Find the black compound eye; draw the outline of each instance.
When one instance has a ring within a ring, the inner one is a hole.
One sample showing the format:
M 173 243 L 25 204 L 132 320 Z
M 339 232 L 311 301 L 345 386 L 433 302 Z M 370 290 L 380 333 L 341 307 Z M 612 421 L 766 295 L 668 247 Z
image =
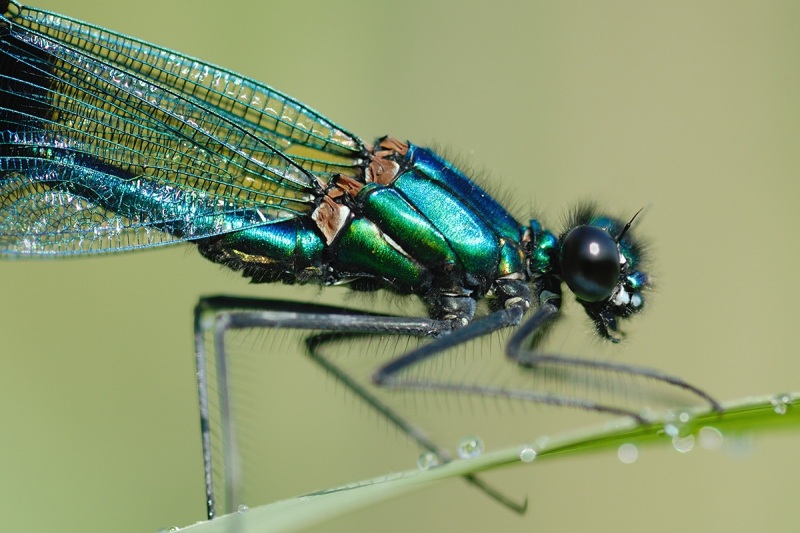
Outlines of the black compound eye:
M 588 302 L 597 302 L 608 298 L 618 283 L 620 272 L 620 259 L 617 245 L 613 238 L 605 231 L 597 227 L 583 225 L 573 229 L 564 237 L 561 247 L 560 263 L 563 278 L 571 290 L 580 300 Z

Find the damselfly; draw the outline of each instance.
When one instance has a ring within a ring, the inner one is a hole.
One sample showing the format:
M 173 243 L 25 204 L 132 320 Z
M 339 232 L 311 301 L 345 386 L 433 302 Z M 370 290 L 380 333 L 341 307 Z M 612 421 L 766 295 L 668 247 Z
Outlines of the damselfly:
M 279 301 L 209 298 L 198 304 L 195 326 L 209 517 L 215 515 L 215 491 L 225 486 L 225 511 L 237 506 L 234 428 L 229 424 L 225 333 L 242 327 L 293 328 L 315 332 L 307 347 L 323 365 L 322 345 L 365 334 L 424 337 L 432 340 L 383 364 L 372 376 L 374 386 L 502 397 L 626 415 L 647 422 L 639 412 L 568 396 L 407 376 L 409 369 L 453 347 L 505 328 L 517 327 L 505 348 L 508 359 L 526 369 L 550 362 L 650 378 L 693 392 L 718 409 L 717 401 L 682 379 L 647 368 L 535 353 L 533 340 L 560 315 L 563 283 L 568 286 L 602 338 L 616 341 L 620 321 L 642 310 L 649 277 L 642 269 L 641 249 L 629 231 L 635 215 L 625 222 L 587 206 L 576 209 L 563 232 L 548 231 L 536 218 L 522 224 L 465 173 L 430 149 L 385 136 L 372 146 L 300 102 L 269 87 L 207 63 L 62 16 L 6 2 L 0 27 L 0 254 L 13 257 L 80 256 L 192 242 L 207 259 L 239 271 L 254 282 L 315 283 L 326 286 L 343 285 L 357 291 L 385 291 L 421 298 L 429 310 L 427 318 L 378 315 Z M 216 378 L 220 384 L 221 458 L 211 443 L 205 338 L 212 331 Z M 445 456 L 443 451 L 361 387 L 352 385 L 358 394 L 429 451 Z M 490 312 L 476 315 L 477 302 L 490 298 Z M 217 463 L 222 462 L 222 479 L 215 478 Z M 489 491 L 478 478 L 469 480 Z

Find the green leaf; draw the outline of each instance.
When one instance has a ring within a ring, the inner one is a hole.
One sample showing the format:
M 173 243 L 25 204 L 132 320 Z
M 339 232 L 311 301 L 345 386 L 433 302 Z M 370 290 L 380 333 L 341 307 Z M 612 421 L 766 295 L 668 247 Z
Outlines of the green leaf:
M 535 442 L 484 454 L 474 459 L 458 460 L 424 471 L 403 472 L 249 509 L 184 528 L 192 533 L 291 531 L 306 528 L 360 508 L 424 488 L 442 480 L 475 474 L 509 466 L 531 468 L 544 460 L 561 459 L 584 453 L 618 449 L 622 444 L 636 446 L 657 445 L 689 448 L 698 440 L 700 445 L 711 437 L 711 446 L 720 445 L 727 439 L 742 434 L 761 433 L 778 429 L 800 429 L 800 393 L 746 398 L 725 403 L 723 413 L 705 410 L 691 410 L 663 413 L 646 426 L 637 424 L 630 419 L 616 419 L 600 426 L 553 437 L 542 437 Z

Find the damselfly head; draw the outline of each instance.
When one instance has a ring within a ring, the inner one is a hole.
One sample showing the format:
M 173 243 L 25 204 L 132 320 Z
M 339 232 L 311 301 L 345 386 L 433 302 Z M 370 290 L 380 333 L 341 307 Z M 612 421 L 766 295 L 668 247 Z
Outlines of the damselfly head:
M 639 269 L 642 263 L 642 248 L 635 240 L 630 230 L 635 215 L 627 222 L 599 213 L 593 205 L 582 205 L 572 212 L 565 230 L 558 239 L 557 263 L 553 265 L 558 277 L 569 287 L 594 323 L 599 334 L 613 341 L 619 340 L 613 335 L 618 331 L 618 318 L 626 318 L 640 311 L 644 304 L 643 292 L 648 286 L 648 275 Z

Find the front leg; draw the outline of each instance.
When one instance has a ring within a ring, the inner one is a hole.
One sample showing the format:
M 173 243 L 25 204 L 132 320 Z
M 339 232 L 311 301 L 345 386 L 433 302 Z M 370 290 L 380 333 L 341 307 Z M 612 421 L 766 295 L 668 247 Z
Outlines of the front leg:
M 540 305 L 535 313 L 520 327 L 513 333 L 506 346 L 506 356 L 521 367 L 532 368 L 545 364 L 554 364 L 575 368 L 586 368 L 646 378 L 688 391 L 708 402 L 715 411 L 722 412 L 723 409 L 717 400 L 700 388 L 690 384 L 681 378 L 651 368 L 604 361 L 596 361 L 565 356 L 558 354 L 544 354 L 525 347 L 524 343 L 529 339 L 536 336 L 559 316 L 561 304 L 561 295 L 547 291 L 542 291 L 539 296 Z M 647 422 L 641 415 L 630 411 L 592 402 L 569 399 L 563 404 L 554 397 L 551 401 L 543 402 L 578 407 L 583 409 L 627 415 L 632 417 L 642 424 Z

